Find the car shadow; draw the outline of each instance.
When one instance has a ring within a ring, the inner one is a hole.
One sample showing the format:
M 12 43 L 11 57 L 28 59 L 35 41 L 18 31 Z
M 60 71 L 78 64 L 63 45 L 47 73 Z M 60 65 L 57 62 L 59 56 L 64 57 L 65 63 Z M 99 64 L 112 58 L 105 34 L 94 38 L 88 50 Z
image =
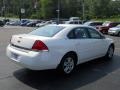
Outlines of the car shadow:
M 115 71 L 120 68 L 120 59 L 119 61 L 120 56 L 115 55 L 113 59 L 114 60 L 107 60 L 101 59 L 103 58 L 98 59 L 82 64 L 81 64 L 77 67 L 76 68 L 73 74 L 68 77 L 59 75 L 55 70 L 36 71 L 30 71 L 26 69 L 22 69 L 18 70 L 13 73 L 14 77 L 23 83 L 33 88 L 40 90 L 71 90 L 76 89 L 91 83 L 96 81 L 104 77 L 110 73 L 114 71 Z

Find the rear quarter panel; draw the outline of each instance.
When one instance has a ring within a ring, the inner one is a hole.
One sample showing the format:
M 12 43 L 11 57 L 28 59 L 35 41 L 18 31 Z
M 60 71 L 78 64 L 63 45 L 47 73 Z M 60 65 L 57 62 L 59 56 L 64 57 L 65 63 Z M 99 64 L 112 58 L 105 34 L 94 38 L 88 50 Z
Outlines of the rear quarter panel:
M 48 46 L 49 52 L 52 58 L 50 58 L 54 60 L 53 61 L 57 63 L 58 64 L 59 64 L 64 55 L 71 51 L 75 51 L 76 52 L 77 51 L 75 47 L 76 43 L 76 42 L 71 43 L 68 39 L 53 39 L 55 40 L 50 40 L 45 42 L 46 45 Z

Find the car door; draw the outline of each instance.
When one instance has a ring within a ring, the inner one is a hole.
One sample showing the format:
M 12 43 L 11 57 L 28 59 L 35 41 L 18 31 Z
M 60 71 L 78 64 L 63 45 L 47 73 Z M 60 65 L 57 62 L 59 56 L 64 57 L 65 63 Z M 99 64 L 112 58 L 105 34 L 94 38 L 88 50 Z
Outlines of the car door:
M 92 51 L 93 51 L 92 45 L 93 45 L 91 41 L 91 37 L 90 39 L 89 34 L 86 28 L 80 27 L 74 29 L 69 33 L 68 37 L 72 40 L 70 41 L 77 44 L 75 45 L 76 51 L 78 55 L 78 63 L 81 63 L 86 61 L 90 59 L 93 55 Z
M 93 50 L 91 51 L 92 55 L 91 54 L 92 57 L 90 58 L 94 58 L 99 57 L 105 54 L 107 44 L 106 46 L 106 44 L 105 37 L 97 31 L 95 29 L 91 28 L 87 28 L 87 29 L 89 33 L 91 43 L 91 47 L 89 47 Z

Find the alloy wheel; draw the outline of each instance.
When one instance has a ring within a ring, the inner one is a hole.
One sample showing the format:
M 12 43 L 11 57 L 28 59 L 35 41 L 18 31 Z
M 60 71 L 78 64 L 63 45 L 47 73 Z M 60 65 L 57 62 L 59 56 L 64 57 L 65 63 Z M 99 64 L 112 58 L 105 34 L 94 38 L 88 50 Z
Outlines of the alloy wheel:
M 113 57 L 114 50 L 112 46 L 111 46 L 108 51 L 108 57 L 111 58 Z
M 71 73 L 74 68 L 75 64 L 74 66 L 74 59 L 70 57 L 69 57 L 65 59 L 63 65 L 63 69 L 66 74 L 67 74 Z

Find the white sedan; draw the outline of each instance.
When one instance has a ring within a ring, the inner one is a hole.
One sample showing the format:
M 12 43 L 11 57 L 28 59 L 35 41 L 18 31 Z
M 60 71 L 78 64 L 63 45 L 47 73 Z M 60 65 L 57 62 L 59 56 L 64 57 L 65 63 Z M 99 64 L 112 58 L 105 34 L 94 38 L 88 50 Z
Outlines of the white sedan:
M 68 25 L 63 24 L 59 25 L 48 25 L 37 29 L 27 34 L 15 35 L 12 36 L 11 41 L 7 48 L 7 55 L 10 59 L 12 61 L 26 68 L 33 70 L 37 70 L 54 69 L 59 69 L 62 73 L 66 74 L 70 74 L 78 64 L 82 63 L 101 57 L 107 57 L 105 58 L 110 59 L 113 57 L 114 51 L 114 44 L 113 40 L 105 37 L 100 32 L 89 26 L 77 25 Z
M 109 29 L 108 32 L 109 35 L 116 35 L 120 37 L 120 25 L 117 25 L 117 26 Z

